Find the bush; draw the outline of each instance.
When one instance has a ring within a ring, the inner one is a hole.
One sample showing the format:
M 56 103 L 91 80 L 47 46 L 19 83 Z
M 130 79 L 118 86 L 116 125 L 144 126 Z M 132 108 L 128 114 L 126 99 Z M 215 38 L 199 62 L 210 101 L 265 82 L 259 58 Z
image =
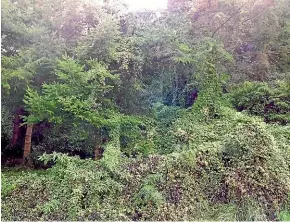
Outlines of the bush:
M 2 104 L 1 105 L 1 147 L 2 147 L 1 151 L 1 155 L 5 154 L 7 151 L 7 149 L 12 148 L 8 146 L 10 142 L 12 137 L 13 125 L 13 116 L 11 112 Z
M 25 219 L 34 220 L 72 220 L 86 218 L 90 216 L 100 208 L 100 212 L 95 219 L 99 219 L 104 217 L 102 214 L 106 204 L 109 208 L 114 203 L 115 197 L 122 189 L 122 184 L 116 181 L 112 173 L 105 171 L 101 165 L 97 162 L 92 160 L 82 160 L 77 157 L 69 157 L 63 154 L 44 155 L 42 159 L 46 161 L 54 160 L 56 162 L 55 166 L 47 170 L 46 175 L 39 175 L 31 173 L 23 174 L 19 184 L 19 192 L 13 193 L 8 197 L 2 199 L 3 205 L 2 217 L 6 220 L 21 220 Z
M 225 185 L 224 189 L 226 189 L 228 198 L 238 201 L 242 201 L 246 197 L 251 196 L 265 207 L 268 217 L 269 218 L 274 219 L 277 211 L 285 201 L 287 197 L 287 191 L 289 191 L 289 184 L 290 180 L 289 175 L 289 170 L 286 161 L 281 152 L 277 147 L 274 138 L 266 131 L 265 127 L 258 124 L 240 124 L 228 137 L 224 142 L 222 151 L 224 163 L 226 167 L 227 171 L 225 175 Z
M 282 221 L 290 221 L 290 211 L 281 211 L 279 214 L 279 220 Z
M 39 151 L 35 150 L 37 151 L 32 151 L 27 157 L 25 161 L 25 165 L 35 169 L 44 168 L 48 168 L 52 163 L 48 165 L 47 163 L 46 165 L 39 159 L 44 153 L 43 151 Z
M 176 149 L 175 137 L 172 130 L 175 130 L 172 127 L 175 121 L 181 116 L 182 112 L 182 111 L 179 107 L 166 106 L 159 104 L 155 104 L 155 115 L 156 125 L 154 135 L 154 144 L 156 147 L 158 153 L 161 154 L 168 154 L 174 152 Z
M 2 200 L 2 219 L 9 220 L 198 220 L 272 220 L 286 216 L 288 203 L 287 195 L 290 191 L 289 162 L 289 133 L 287 126 L 275 125 L 266 125 L 258 118 L 251 117 L 226 107 L 221 107 L 220 118 L 203 123 L 195 121 L 190 110 L 177 117 L 170 126 L 173 151 L 163 155 L 157 154 L 144 157 L 128 158 L 123 156 L 117 141 L 111 141 L 105 148 L 104 157 L 99 161 L 85 160 L 60 154 L 45 155 L 42 159 L 48 161 L 55 160 L 55 165 L 47 170 L 45 175 L 23 174 L 17 183 L 17 187 L 9 190 Z
M 233 105 L 240 111 L 245 110 L 249 112 L 250 114 L 262 116 L 264 117 L 265 122 L 276 122 L 285 125 L 290 122 L 290 85 L 289 81 L 276 81 L 272 86 L 268 83 L 254 82 L 246 82 L 242 84 L 235 87 L 234 88 L 231 93 Z
M 1 194 L 2 198 L 4 198 L 10 194 L 16 187 L 16 183 L 14 181 L 10 180 L 8 180 L 8 178 L 3 174 L 1 174 Z

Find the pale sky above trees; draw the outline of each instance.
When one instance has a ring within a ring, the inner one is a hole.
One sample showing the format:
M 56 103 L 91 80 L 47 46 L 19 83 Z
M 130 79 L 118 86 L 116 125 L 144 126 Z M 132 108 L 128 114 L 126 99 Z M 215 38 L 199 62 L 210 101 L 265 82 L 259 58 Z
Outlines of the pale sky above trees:
M 167 4 L 167 0 L 125 0 L 125 1 L 128 5 L 129 6 L 129 10 L 149 9 L 162 9 L 166 8 Z

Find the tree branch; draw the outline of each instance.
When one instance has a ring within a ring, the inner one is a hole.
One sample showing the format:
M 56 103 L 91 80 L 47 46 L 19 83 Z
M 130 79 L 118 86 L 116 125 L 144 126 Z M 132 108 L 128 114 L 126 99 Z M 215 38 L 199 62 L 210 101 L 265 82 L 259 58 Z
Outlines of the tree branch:
M 244 5 L 242 6 L 234 13 L 224 22 L 214 31 L 211 37 L 213 38 L 214 36 L 218 31 L 219 30 L 227 23 L 236 15 L 239 13 L 240 13 L 241 9 L 245 6 Z
M 244 4 L 236 11 L 223 23 L 213 32 L 212 37 L 213 38 L 214 36 L 218 31 L 219 30 L 228 22 L 236 15 L 239 13 L 240 13 L 241 9 L 245 7 L 246 5 L 246 3 Z M 258 0 L 253 0 L 252 5 L 254 5 L 257 1 Z

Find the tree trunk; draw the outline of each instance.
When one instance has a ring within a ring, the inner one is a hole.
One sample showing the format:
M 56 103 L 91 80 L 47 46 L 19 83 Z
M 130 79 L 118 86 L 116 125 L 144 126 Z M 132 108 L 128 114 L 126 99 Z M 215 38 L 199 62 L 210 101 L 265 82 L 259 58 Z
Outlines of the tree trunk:
M 20 132 L 20 128 L 21 120 L 20 115 L 23 115 L 23 111 L 22 108 L 18 108 L 20 109 L 17 109 L 14 117 L 13 124 L 13 133 L 11 143 L 12 146 L 15 146 L 17 144 Z
M 172 104 L 173 106 L 177 106 L 178 102 L 178 78 L 177 73 L 174 73 L 174 87 L 173 91 Z
M 103 151 L 101 147 L 102 145 L 102 138 L 101 131 L 102 130 L 98 129 L 95 135 L 96 135 L 95 140 L 96 142 L 95 149 L 94 153 L 95 151 L 95 160 L 100 160 L 102 157 L 102 152 L 103 154 L 102 150 Z
M 19 133 L 20 122 L 20 118 L 18 114 L 16 114 L 14 118 L 13 125 L 13 134 L 11 144 L 13 146 L 15 146 L 17 142 Z
M 95 160 L 100 160 L 102 158 L 102 154 L 103 150 L 102 149 L 100 146 L 100 144 L 98 144 L 97 146 L 96 144 L 95 151 Z
M 31 150 L 31 140 L 32 136 L 33 124 L 28 124 L 26 130 L 25 143 L 23 157 L 23 162 L 25 161 L 26 157 L 30 154 Z

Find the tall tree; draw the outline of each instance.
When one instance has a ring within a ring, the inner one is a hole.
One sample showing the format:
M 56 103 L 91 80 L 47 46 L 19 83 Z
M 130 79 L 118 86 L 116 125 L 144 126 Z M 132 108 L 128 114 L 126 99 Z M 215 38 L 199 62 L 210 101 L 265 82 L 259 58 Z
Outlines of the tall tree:
M 68 124 L 75 127 L 84 122 L 90 124 L 95 127 L 96 148 L 99 150 L 102 144 L 101 128 L 105 126 L 109 126 L 114 123 L 114 119 L 118 114 L 111 100 L 107 96 L 108 93 L 112 88 L 117 86 L 118 75 L 112 75 L 106 68 L 106 67 L 94 60 L 89 61 L 85 66 L 78 63 L 72 59 L 65 56 L 62 60 L 59 60 L 55 72 L 58 82 L 43 85 L 40 94 L 31 89 L 28 89 L 25 99 L 26 107 L 30 114 L 26 119 L 26 123 L 37 123 L 44 120 L 58 124 Z M 95 152 L 100 153 L 100 151 Z

